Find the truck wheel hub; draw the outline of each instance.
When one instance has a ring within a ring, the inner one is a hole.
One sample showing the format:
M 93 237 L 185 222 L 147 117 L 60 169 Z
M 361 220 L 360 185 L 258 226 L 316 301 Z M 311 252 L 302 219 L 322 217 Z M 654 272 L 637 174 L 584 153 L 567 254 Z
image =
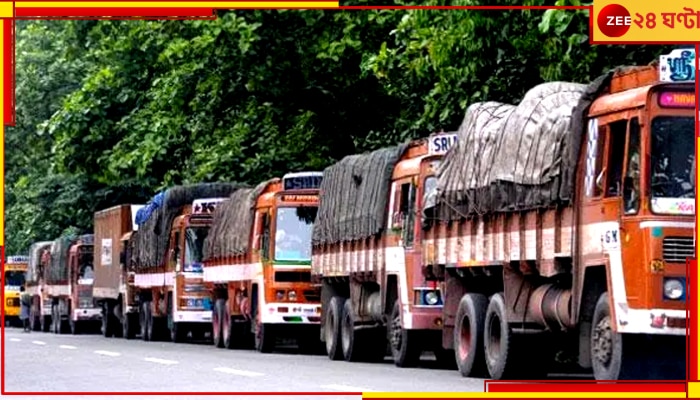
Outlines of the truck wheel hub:
M 612 354 L 612 332 L 610 324 L 610 318 L 606 317 L 599 321 L 593 333 L 594 344 L 593 345 L 593 354 L 597 361 L 606 366 L 610 361 Z

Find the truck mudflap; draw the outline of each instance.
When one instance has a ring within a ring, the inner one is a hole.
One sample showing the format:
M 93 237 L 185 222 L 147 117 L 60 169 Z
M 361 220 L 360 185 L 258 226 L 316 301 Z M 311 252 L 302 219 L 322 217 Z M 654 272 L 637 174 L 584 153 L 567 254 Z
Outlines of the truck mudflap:
M 212 323 L 212 311 L 210 310 L 208 311 L 174 311 L 173 318 L 173 322 L 202 323 Z
M 672 335 L 684 336 L 687 334 L 686 325 L 686 310 L 656 309 L 628 309 L 624 312 L 617 315 L 617 331 L 620 333 L 636 333 L 649 334 Z
M 262 323 L 271 324 L 320 324 L 321 316 L 321 304 L 293 303 L 268 303 L 263 306 L 261 314 Z
M 102 320 L 102 308 L 77 308 L 72 311 L 73 316 L 73 320 L 77 321 L 92 320 Z

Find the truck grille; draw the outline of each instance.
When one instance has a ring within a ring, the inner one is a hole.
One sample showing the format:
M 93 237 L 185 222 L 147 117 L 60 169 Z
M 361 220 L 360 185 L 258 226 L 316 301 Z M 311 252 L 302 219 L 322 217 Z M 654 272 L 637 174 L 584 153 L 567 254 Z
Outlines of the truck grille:
M 693 237 L 666 237 L 663 241 L 663 255 L 664 261 L 671 263 L 685 263 L 687 258 L 691 258 L 694 257 L 694 244 Z

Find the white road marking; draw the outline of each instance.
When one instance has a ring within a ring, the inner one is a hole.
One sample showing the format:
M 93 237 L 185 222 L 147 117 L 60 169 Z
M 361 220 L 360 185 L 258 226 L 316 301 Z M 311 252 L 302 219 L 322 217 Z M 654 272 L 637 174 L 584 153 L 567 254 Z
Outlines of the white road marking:
M 69 345 L 60 345 L 59 347 L 63 349 L 77 349 L 77 347 Z
M 373 390 L 358 387 L 343 385 L 333 384 L 329 384 L 331 385 L 325 385 L 321 386 L 321 388 L 333 390 L 343 392 L 373 392 Z
M 33 344 L 42 345 L 46 345 L 46 343 L 42 341 L 32 341 Z
M 148 357 L 150 358 L 144 358 L 145 361 L 150 362 L 166 365 L 171 365 L 178 364 L 178 361 L 164 359 L 156 358 L 152 358 Z
M 120 355 L 120 353 L 108 351 L 98 350 L 93 352 L 96 354 L 115 357 Z
M 214 368 L 215 371 L 229 374 L 250 377 L 257 377 L 264 376 L 264 374 L 262 373 L 255 372 L 235 369 L 223 367 L 217 367 L 219 368 Z
M 9 338 L 10 341 L 15 342 L 20 342 L 21 340 L 22 339 L 14 338 Z

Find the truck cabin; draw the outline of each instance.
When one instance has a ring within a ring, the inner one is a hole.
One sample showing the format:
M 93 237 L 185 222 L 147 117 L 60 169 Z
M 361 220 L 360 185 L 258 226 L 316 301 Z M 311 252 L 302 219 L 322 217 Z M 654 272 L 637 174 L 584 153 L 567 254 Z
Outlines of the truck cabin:
M 395 166 L 392 179 L 397 185 L 394 189 L 391 214 L 391 222 L 392 230 L 402 232 L 402 241 L 406 247 L 412 247 L 418 227 L 415 223 L 417 211 L 423 208 L 423 203 L 430 200 L 435 194 L 435 189 L 437 185 L 437 170 L 444 155 L 457 140 L 457 132 L 441 132 L 432 135 L 425 139 L 413 141 L 399 162 Z M 408 227 L 413 227 L 413 229 L 404 229 Z
M 192 273 L 202 272 L 204 242 L 208 234 L 213 221 L 212 214 L 217 204 L 226 199 L 220 198 L 214 199 L 198 199 L 194 201 L 192 205 L 184 207 L 183 213 L 173 221 L 171 237 L 171 252 L 172 256 L 169 262 L 174 263 L 175 270 L 179 272 Z M 182 256 L 181 249 L 184 249 L 184 257 Z
M 686 258 L 694 256 L 695 193 L 692 183 L 695 142 L 695 104 L 694 83 L 665 83 L 655 80 L 642 86 L 624 88 L 598 98 L 589 109 L 588 149 L 581 157 L 594 157 L 595 163 L 582 162 L 584 179 L 583 189 L 589 211 L 584 211 L 584 223 L 590 223 L 602 213 L 620 221 L 620 230 L 615 233 L 625 245 L 622 249 L 622 261 L 630 280 L 641 283 L 634 291 L 639 293 L 628 292 L 630 307 L 646 308 L 684 309 Z M 633 268 L 632 265 L 646 265 L 644 269 Z
M 24 286 L 26 279 L 26 273 L 28 265 L 28 257 L 22 256 L 9 256 L 4 268 L 4 279 L 5 291 L 19 291 L 20 287 Z
M 68 264 L 74 280 L 79 285 L 92 285 L 94 281 L 94 271 L 93 260 L 94 256 L 93 251 L 93 235 L 83 235 L 76 240 L 76 242 L 71 245 L 68 255 Z
M 319 199 L 319 190 L 323 174 L 318 172 L 286 174 L 282 179 L 282 190 L 275 193 L 273 201 L 275 206 L 274 221 L 271 221 L 271 227 L 274 231 L 274 240 L 272 244 L 273 259 L 276 264 L 297 265 L 309 266 L 311 261 L 311 242 L 313 225 L 317 215 Z

